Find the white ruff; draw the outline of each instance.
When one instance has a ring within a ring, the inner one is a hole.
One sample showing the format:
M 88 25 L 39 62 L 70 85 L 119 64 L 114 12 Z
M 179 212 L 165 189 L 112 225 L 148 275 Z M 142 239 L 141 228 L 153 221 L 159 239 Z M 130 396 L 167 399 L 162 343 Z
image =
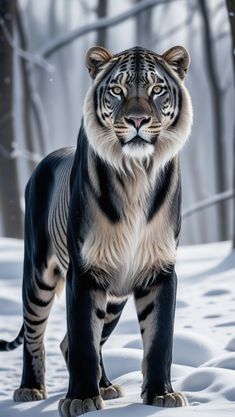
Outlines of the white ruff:
M 150 144 L 137 145 L 131 144 L 127 144 L 123 147 L 122 151 L 124 155 L 130 158 L 135 158 L 141 161 L 142 160 L 145 158 L 149 158 L 154 152 L 154 146 Z
M 126 145 L 122 147 L 115 133 L 111 119 L 109 126 L 103 127 L 98 123 L 94 108 L 94 100 L 93 98 L 95 89 L 100 77 L 99 77 L 89 89 L 85 98 L 83 111 L 84 121 L 84 126 L 90 146 L 100 158 L 107 162 L 119 171 L 126 173 L 129 166 L 131 172 L 134 165 L 142 165 L 146 158 L 152 158 L 154 167 L 153 170 L 156 172 L 163 168 L 168 161 L 175 157 L 185 144 L 190 134 L 193 114 L 191 100 L 188 92 L 183 83 L 177 77 L 177 81 L 180 85 L 182 96 L 182 107 L 176 125 L 172 128 L 168 126 L 163 127 L 156 142 L 155 146 L 150 145 L 138 146 Z

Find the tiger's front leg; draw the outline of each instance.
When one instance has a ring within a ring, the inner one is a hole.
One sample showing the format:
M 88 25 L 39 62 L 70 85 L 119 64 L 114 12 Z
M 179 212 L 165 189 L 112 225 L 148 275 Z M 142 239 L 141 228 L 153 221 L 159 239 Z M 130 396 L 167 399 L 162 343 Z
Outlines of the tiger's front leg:
M 98 410 L 103 408 L 103 401 L 100 395 L 99 388 L 99 383 L 101 376 L 99 354 L 101 336 L 105 315 L 107 298 L 106 293 L 103 289 L 99 288 L 90 271 L 74 270 L 70 265 L 67 276 L 67 291 L 66 295 L 67 311 L 68 343 L 68 356 L 69 386 L 66 398 L 59 401 L 59 410 L 61 417 L 71 417 L 78 416 L 90 411 Z
M 172 346 L 173 342 L 173 336 L 177 279 L 174 269 L 170 273 L 162 272 L 157 276 L 156 285 L 150 288 L 139 289 L 135 291 L 135 300 L 140 327 L 143 340 L 144 356 L 142 368 L 143 376 L 142 398 L 144 404 L 162 407 L 181 407 L 187 405 L 187 401 L 184 395 L 179 392 L 174 392 L 171 383 Z

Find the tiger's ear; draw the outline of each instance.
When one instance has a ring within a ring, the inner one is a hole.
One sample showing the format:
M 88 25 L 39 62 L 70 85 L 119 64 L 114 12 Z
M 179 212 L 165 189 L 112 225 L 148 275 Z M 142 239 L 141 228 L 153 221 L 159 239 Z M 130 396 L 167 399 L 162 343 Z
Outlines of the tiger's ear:
M 86 54 L 85 61 L 87 67 L 91 77 L 94 79 L 98 73 L 102 68 L 102 64 L 103 65 L 109 61 L 113 56 L 108 50 L 100 46 L 94 46 L 89 49 Z
M 179 77 L 183 80 L 184 78 L 190 63 L 190 58 L 189 54 L 185 48 L 181 46 L 175 46 L 166 51 L 162 56 L 167 63 L 171 66 L 172 70 L 176 72 Z

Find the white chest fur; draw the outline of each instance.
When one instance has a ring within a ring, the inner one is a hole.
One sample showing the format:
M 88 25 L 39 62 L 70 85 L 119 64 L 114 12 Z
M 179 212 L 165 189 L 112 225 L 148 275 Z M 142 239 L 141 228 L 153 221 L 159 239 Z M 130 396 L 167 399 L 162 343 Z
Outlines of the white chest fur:
M 82 249 L 82 255 L 86 265 L 91 267 L 98 271 L 97 278 L 99 281 L 108 280 L 111 292 L 117 295 L 122 295 L 131 291 L 135 285 L 149 279 L 150 272 L 164 268 L 175 261 L 175 256 L 176 248 L 174 234 L 169 217 L 169 213 L 167 201 L 163 204 L 151 221 L 147 222 L 145 210 L 148 199 L 144 192 L 140 197 L 135 198 L 135 190 L 132 190 L 132 198 L 128 198 L 124 203 L 125 210 L 123 218 L 119 223 L 113 224 L 104 216 L 100 210 L 97 209 L 93 225 L 88 234 Z

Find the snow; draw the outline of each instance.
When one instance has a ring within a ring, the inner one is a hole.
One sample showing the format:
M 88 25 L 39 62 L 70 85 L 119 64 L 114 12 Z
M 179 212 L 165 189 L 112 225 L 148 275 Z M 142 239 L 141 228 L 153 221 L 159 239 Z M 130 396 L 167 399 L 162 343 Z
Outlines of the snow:
M 174 389 L 185 392 L 191 405 L 183 409 L 164 409 L 142 405 L 140 395 L 142 379 L 141 371 L 142 344 L 132 298 L 128 302 L 119 325 L 105 346 L 104 357 L 107 373 L 114 382 L 123 386 L 126 394 L 123 398 L 106 401 L 106 410 L 90 413 L 94 417 L 181 417 L 225 417 L 235 415 L 235 321 L 234 317 L 235 307 L 235 254 L 230 252 L 231 244 L 227 242 L 202 245 L 181 247 L 178 254 L 177 269 L 179 279 L 174 341 L 172 375 Z M 22 366 L 22 347 L 12 352 L 0 352 L 0 416 L 11 417 L 23 415 L 27 417 L 58 417 L 57 401 L 65 395 L 68 382 L 68 373 L 58 346 L 66 331 L 65 316 L 65 303 L 63 295 L 55 304 L 49 320 L 46 336 L 46 356 L 48 399 L 40 402 L 22 403 L 14 403 L 12 399 L 13 390 L 19 386 Z M 12 339 L 17 335 L 22 320 L 21 285 L 23 250 L 23 242 L 11 239 L 0 239 L 0 338 Z

